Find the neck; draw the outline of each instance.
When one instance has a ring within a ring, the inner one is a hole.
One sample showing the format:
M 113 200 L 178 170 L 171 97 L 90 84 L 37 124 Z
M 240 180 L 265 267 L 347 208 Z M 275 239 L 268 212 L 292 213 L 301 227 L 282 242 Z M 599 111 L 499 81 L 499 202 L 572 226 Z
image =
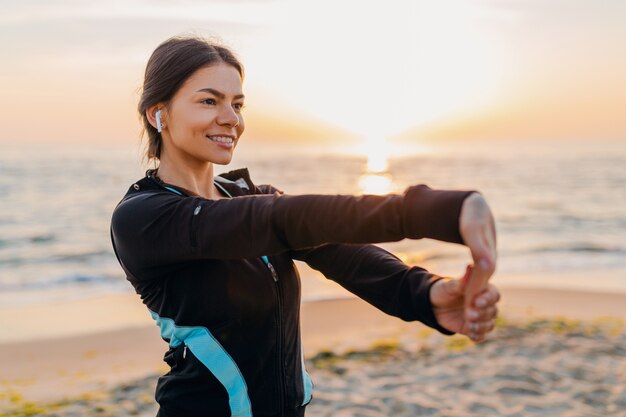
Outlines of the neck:
M 209 162 L 193 163 L 189 161 L 178 161 L 173 158 L 163 154 L 159 164 L 158 175 L 161 180 L 167 183 L 181 187 L 207 199 L 216 199 L 220 197 L 217 189 L 214 185 L 213 163 Z

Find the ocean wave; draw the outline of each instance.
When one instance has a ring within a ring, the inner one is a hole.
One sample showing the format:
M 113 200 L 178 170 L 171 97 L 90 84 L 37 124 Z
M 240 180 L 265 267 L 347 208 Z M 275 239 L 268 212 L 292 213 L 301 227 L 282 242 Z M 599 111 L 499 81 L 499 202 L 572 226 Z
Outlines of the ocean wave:
M 487 154 L 481 146 L 451 149 L 389 159 L 388 170 L 397 189 L 421 183 L 440 189 L 474 189 L 482 191 L 494 209 L 499 234 L 499 268 L 520 271 L 532 271 L 612 268 L 626 266 L 626 245 L 621 237 L 626 234 L 624 148 L 568 148 L 577 160 L 564 156 L 559 144 L 547 155 L 543 146 L 523 151 L 529 158 L 519 158 L 519 150 L 504 144 L 491 143 Z M 0 213 L 0 285 L 5 284 L 3 288 L 57 288 L 60 293 L 72 293 L 73 289 L 96 292 L 113 282 L 124 282 L 121 270 L 110 245 L 109 226 L 111 212 L 130 184 L 143 175 L 143 168 L 137 166 L 136 155 L 125 147 L 111 148 L 106 152 L 90 147 L 55 147 L 35 156 L 29 147 L 9 148 L 0 155 L 0 189 L 7 191 Z M 290 194 L 319 193 L 361 193 L 360 179 L 366 170 L 366 157 L 339 156 L 312 156 L 305 152 L 288 156 L 270 147 L 263 147 L 263 153 L 241 154 L 245 163 L 223 168 L 223 172 L 247 166 L 256 182 L 273 184 Z M 406 262 L 439 271 L 452 271 L 472 260 L 465 248 L 425 240 L 418 242 L 397 242 L 397 250 L 392 251 Z M 47 204 L 33 204 L 34 198 L 46 200 Z M 76 189 L 82 189 L 81 198 L 76 198 Z M 101 186 L 89 188 L 95 181 Z M 559 194 L 554 190 L 569 190 Z
M 71 262 L 84 263 L 98 258 L 111 257 L 112 255 L 111 251 L 101 250 L 79 253 L 75 253 L 59 254 L 41 257 L 27 256 L 22 256 L 10 257 L 2 259 L 0 257 L 0 267 L 15 267 L 25 265 L 44 264 L 67 263 Z
M 30 236 L 22 236 L 14 238 L 0 238 L 0 248 L 21 246 L 25 244 L 46 244 L 57 241 L 57 236 L 52 233 L 44 233 L 42 234 L 37 234 Z
M 29 239 L 30 242 L 35 243 L 46 243 L 51 242 L 56 240 L 56 236 L 55 235 L 50 233 L 51 234 L 44 234 L 32 236 Z
M 98 250 L 96 251 L 87 252 L 79 253 L 73 253 L 54 255 L 51 260 L 54 262 L 84 262 L 90 260 L 93 258 L 104 257 L 109 257 L 112 253 L 111 251 L 103 250 Z
M 0 225 L 12 225 L 17 223 L 17 222 L 15 218 L 12 218 L 0 217 Z
M 70 286 L 108 286 L 106 287 L 125 285 L 126 281 L 115 276 L 96 274 L 91 275 L 87 274 L 70 274 L 48 279 L 44 281 L 25 282 L 6 284 L 0 283 L 0 291 L 20 291 L 41 290 L 58 288 Z
M 529 250 L 524 252 L 535 253 L 558 252 L 588 253 L 597 253 L 620 254 L 626 254 L 626 248 L 623 248 L 615 246 L 610 246 L 590 244 L 581 243 L 581 244 L 546 246 L 541 246 L 532 248 Z

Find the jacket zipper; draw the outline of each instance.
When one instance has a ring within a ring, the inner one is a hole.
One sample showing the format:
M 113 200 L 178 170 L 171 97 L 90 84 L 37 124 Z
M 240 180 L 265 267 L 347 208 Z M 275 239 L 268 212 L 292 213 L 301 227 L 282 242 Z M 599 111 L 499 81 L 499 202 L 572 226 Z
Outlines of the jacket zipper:
M 277 329 L 278 327 L 277 338 L 278 374 L 279 412 L 280 417 L 284 415 L 284 406 L 283 408 L 284 398 L 283 366 L 282 355 L 282 311 L 280 287 L 278 280 L 278 275 L 274 267 L 269 260 L 267 256 L 263 256 L 262 259 L 270 271 L 275 284 L 277 296 Z M 215 181 L 215 185 L 225 192 L 225 194 L 232 198 L 232 195 Z M 163 187 L 177 194 L 182 195 L 178 190 L 173 189 L 170 187 Z M 191 221 L 197 215 L 201 208 L 201 206 L 197 206 Z M 187 346 L 185 345 L 183 353 L 183 360 L 186 356 Z M 195 235 L 191 237 L 195 246 Z
M 284 397 L 283 364 L 282 341 L 282 307 L 280 286 L 278 282 L 278 276 L 276 270 L 267 257 L 263 257 L 265 262 L 272 275 L 275 285 L 277 297 L 277 348 L 278 382 L 279 404 L 279 415 L 283 417 L 284 409 Z
M 274 280 L 274 282 L 278 283 L 278 276 L 276 271 L 272 264 L 268 261 L 267 265 L 270 270 L 272 274 L 272 276 Z

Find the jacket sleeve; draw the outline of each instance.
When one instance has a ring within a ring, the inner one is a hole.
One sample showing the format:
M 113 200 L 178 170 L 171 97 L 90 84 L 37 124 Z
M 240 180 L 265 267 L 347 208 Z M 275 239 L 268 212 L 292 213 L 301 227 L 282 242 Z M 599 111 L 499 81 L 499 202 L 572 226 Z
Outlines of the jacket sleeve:
M 433 274 L 420 267 L 407 265 L 394 255 L 384 249 L 374 245 L 342 244 L 326 244 L 318 247 L 291 251 L 291 258 L 305 262 L 312 268 L 317 270 L 349 291 L 386 313 L 406 321 L 419 321 L 447 335 L 455 334 L 439 325 L 434 315 L 430 299 L 430 287 L 442 277 Z
M 278 193 L 237 196 L 229 199 L 209 200 L 199 197 L 183 197 L 167 192 L 151 192 L 139 193 L 124 200 L 114 210 L 111 226 L 112 237 L 116 252 L 128 269 L 134 270 L 197 259 L 243 259 L 281 253 L 291 249 L 302 249 L 329 243 L 375 243 L 400 240 L 404 238 L 416 239 L 425 237 L 452 242 L 462 243 L 458 228 L 458 218 L 462 201 L 472 191 L 437 191 L 422 184 L 408 188 L 403 194 L 373 195 L 329 195 L 321 194 L 291 195 Z

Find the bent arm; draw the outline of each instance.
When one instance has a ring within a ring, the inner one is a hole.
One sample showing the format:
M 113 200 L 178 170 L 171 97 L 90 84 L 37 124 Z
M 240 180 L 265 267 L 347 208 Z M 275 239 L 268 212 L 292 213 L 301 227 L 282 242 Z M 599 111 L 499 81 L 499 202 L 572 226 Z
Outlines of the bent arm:
M 305 262 L 312 268 L 317 270 L 349 291 L 386 313 L 406 321 L 419 321 L 447 335 L 454 334 L 439 325 L 434 315 L 429 295 L 431 286 L 442 277 L 433 274 L 420 267 L 407 265 L 394 255 L 384 249 L 374 245 L 342 244 L 328 244 L 314 248 L 290 251 L 292 258 Z

